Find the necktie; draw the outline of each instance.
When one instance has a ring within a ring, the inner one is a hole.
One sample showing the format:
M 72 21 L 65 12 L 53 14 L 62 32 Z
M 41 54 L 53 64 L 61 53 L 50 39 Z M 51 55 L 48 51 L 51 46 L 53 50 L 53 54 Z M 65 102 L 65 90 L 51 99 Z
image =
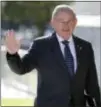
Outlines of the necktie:
M 71 77 L 73 77 L 74 73 L 74 62 L 73 57 L 70 50 L 69 46 L 69 42 L 65 40 L 66 41 L 61 42 L 65 45 L 64 52 L 64 56 L 65 62 L 68 68 L 68 72 L 69 72 Z

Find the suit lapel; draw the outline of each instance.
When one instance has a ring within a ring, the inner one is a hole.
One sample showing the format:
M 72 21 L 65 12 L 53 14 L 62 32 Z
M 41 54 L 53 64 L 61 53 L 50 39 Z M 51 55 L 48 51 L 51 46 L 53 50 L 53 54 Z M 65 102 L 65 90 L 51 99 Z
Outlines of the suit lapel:
M 80 55 L 81 57 L 81 52 L 83 48 L 79 42 L 77 38 L 78 37 L 73 36 L 74 43 L 76 52 L 77 64 L 76 75 L 79 70 L 81 62 L 81 58 Z

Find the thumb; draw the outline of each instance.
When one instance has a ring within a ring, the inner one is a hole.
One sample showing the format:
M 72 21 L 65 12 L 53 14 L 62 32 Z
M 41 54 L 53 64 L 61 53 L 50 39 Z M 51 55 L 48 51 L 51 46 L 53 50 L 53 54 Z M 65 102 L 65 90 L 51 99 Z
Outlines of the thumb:
M 19 38 L 17 41 L 18 47 L 20 47 L 22 40 L 22 38 Z

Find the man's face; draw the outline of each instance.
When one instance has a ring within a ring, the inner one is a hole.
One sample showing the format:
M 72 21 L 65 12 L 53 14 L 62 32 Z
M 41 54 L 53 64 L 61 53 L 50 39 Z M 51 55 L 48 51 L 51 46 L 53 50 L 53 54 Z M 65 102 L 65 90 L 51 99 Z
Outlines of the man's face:
M 61 12 L 60 12 L 52 19 L 51 23 L 52 21 L 52 25 L 56 32 L 65 39 L 67 39 L 71 36 L 74 29 L 76 25 L 77 21 L 73 16 L 71 13 Z

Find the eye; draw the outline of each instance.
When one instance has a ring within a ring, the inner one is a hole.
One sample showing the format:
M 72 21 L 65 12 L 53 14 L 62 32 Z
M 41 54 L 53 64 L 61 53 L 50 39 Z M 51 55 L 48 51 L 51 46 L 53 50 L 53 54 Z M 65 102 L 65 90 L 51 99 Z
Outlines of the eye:
M 66 24 L 64 23 L 67 23 L 62 21 L 61 23 Z

